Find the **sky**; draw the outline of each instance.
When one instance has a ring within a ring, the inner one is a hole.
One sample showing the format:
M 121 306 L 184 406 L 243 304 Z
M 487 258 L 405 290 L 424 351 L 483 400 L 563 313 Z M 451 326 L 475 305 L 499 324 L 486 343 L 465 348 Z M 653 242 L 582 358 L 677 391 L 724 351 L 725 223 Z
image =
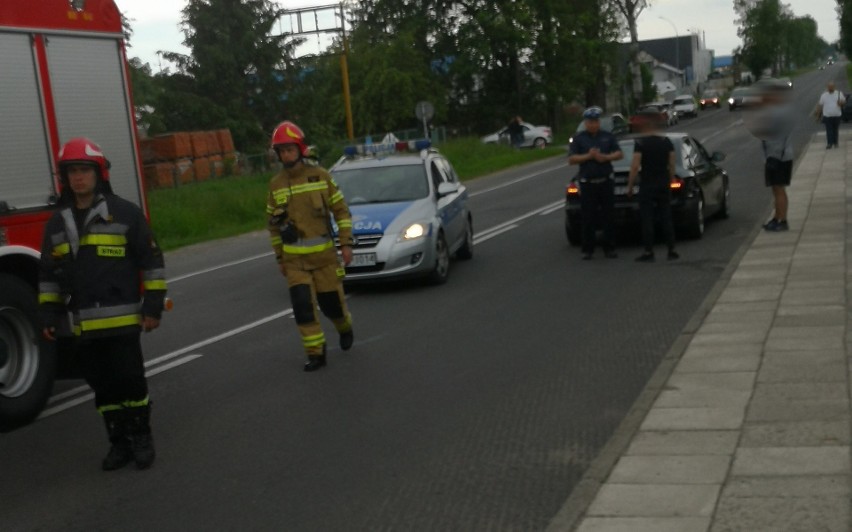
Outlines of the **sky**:
M 733 0 L 650 0 L 650 6 L 641 12 L 638 21 L 639 40 L 680 36 L 695 33 L 704 38 L 705 47 L 714 51 L 716 56 L 730 55 L 741 42 L 737 36 Z M 186 4 L 185 0 L 115 0 L 120 10 L 131 19 L 132 35 L 128 57 L 138 57 L 156 72 L 170 65 L 157 54 L 157 50 L 189 53 L 182 43 L 183 35 L 180 30 L 181 10 Z M 839 25 L 836 12 L 837 0 L 781 0 L 792 9 L 794 16 L 809 16 L 817 22 L 818 34 L 830 44 L 839 38 Z M 290 10 L 308 7 L 331 6 L 339 3 L 334 1 L 296 0 L 272 0 L 282 7 Z M 307 53 L 318 51 L 330 37 L 311 37 L 303 49 Z M 285 20 L 281 26 L 281 31 L 288 31 L 291 23 Z M 323 27 L 334 23 L 320 20 L 319 25 Z M 303 26 L 310 23 L 305 19 Z

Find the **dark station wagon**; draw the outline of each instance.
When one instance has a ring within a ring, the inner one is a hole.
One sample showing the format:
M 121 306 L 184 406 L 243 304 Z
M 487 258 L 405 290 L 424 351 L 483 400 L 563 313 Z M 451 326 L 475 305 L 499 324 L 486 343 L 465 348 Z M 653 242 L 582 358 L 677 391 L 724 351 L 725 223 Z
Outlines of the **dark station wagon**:
M 706 220 L 712 217 L 726 218 L 730 207 L 730 191 L 728 174 L 718 165 L 726 156 L 720 152 L 709 153 L 697 139 L 685 133 L 667 133 L 675 148 L 675 177 L 671 182 L 673 219 L 677 236 L 698 239 L 704 234 Z M 632 135 L 618 140 L 624 156 L 622 160 L 613 162 L 615 187 L 615 210 L 616 222 L 620 227 L 640 228 L 638 192 L 641 187 L 641 180 L 634 187 L 634 196 L 627 197 L 628 174 L 633 155 L 636 136 Z M 571 245 L 577 246 L 581 244 L 582 234 L 582 218 L 580 208 L 580 190 L 576 175 L 566 187 L 566 212 L 565 227 L 568 240 Z

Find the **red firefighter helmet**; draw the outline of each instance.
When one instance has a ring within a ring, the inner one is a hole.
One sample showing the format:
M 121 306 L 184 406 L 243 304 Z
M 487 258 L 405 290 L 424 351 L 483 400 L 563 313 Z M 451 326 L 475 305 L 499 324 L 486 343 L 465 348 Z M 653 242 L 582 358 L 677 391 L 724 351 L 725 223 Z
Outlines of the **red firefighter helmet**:
M 306 158 L 309 154 L 309 149 L 305 141 L 305 135 L 297 125 L 290 121 L 284 121 L 277 126 L 273 132 L 271 144 L 274 149 L 287 144 L 294 144 L 298 146 L 301 156 Z
M 95 166 L 101 179 L 106 182 L 109 181 L 109 172 L 110 164 L 97 144 L 89 139 L 81 137 L 71 139 L 60 148 L 58 161 L 59 171 L 63 180 L 67 178 L 66 169 L 68 165 L 77 164 L 87 164 Z

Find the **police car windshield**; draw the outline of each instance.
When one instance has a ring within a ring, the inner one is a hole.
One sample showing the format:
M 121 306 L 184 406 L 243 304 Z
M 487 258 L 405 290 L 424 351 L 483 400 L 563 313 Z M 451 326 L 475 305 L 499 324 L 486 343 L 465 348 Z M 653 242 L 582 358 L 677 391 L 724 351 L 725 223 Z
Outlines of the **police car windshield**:
M 411 201 L 427 197 L 429 193 L 429 188 L 424 166 L 420 164 L 350 169 L 344 169 L 333 171 L 334 178 L 349 205 Z

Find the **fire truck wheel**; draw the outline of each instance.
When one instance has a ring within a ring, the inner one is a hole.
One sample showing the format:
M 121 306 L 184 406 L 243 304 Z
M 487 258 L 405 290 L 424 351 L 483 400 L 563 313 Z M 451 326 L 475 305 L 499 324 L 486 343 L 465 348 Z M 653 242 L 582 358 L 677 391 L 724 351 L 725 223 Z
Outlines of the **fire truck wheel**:
M 54 346 L 42 338 L 39 322 L 37 296 L 36 292 L 30 285 L 18 278 L 7 274 L 0 274 L 0 431 L 6 431 L 32 421 L 43 408 L 51 392 L 55 373 L 56 360 Z

